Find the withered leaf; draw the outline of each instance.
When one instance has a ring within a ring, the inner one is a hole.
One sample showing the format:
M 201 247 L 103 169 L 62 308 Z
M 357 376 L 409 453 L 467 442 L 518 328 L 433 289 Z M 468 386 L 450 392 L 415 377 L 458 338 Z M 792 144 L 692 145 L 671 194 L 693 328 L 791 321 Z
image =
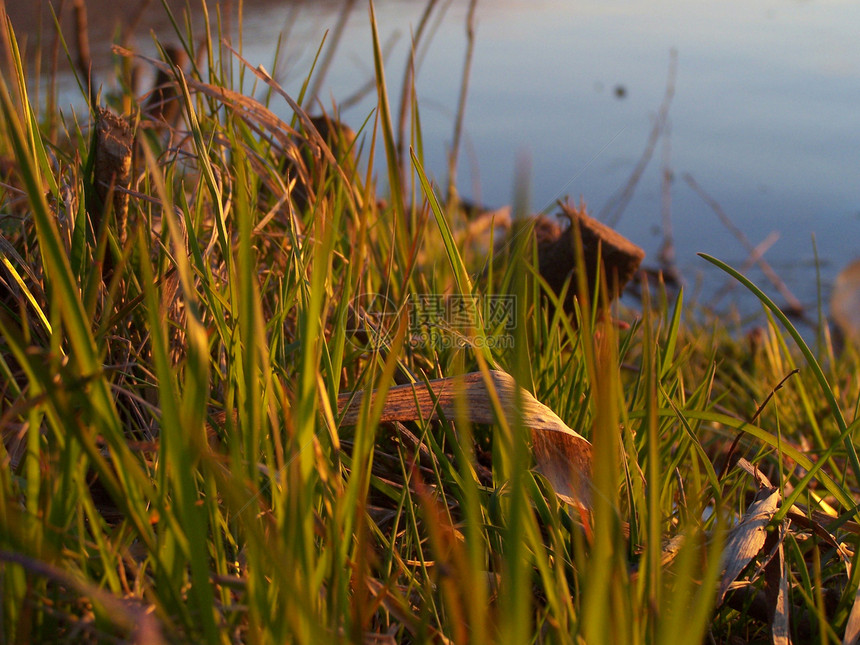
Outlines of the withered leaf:
M 549 480 L 559 498 L 568 503 L 589 509 L 591 505 L 590 491 L 591 477 L 591 443 L 565 424 L 556 414 L 527 391 L 518 387 L 510 375 L 502 371 L 489 370 L 487 379 L 498 397 L 506 419 L 513 420 L 518 412 L 522 417 L 523 424 L 531 430 L 532 447 L 537 470 Z M 469 422 L 493 425 L 498 422 L 487 382 L 480 371 L 461 376 L 431 380 L 428 385 L 418 383 L 393 387 L 388 391 L 381 417 L 381 422 L 431 420 L 442 418 L 454 419 L 457 396 L 464 396 Z M 359 419 L 363 393 L 342 393 L 337 401 L 343 425 L 354 425 Z
M 717 599 L 717 605 L 721 604 L 731 585 L 749 563 L 761 550 L 765 543 L 767 536 L 766 528 L 777 511 L 781 498 L 779 490 L 774 487 L 761 490 L 759 499 L 750 505 L 740 523 L 731 532 L 723 555 L 724 567 L 724 572 Z

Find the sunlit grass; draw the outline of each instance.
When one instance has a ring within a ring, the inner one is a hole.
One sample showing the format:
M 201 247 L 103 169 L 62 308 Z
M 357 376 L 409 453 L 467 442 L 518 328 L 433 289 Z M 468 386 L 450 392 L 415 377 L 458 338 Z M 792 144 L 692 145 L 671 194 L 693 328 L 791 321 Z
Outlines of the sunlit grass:
M 14 168 L 0 188 L 0 370 L 4 384 L 0 401 L 0 579 L 3 641 L 272 642 L 520 642 L 669 643 L 768 639 L 771 619 L 756 612 L 772 590 L 760 574 L 716 607 L 726 537 L 753 500 L 757 482 L 725 460 L 745 456 L 778 487 L 785 502 L 770 526 L 787 528 L 784 548 L 794 640 L 838 641 L 847 628 L 860 573 L 855 565 L 857 464 L 853 441 L 858 398 L 857 353 L 835 354 L 826 341 L 812 351 L 761 292 L 769 317 L 748 336 L 661 285 L 643 285 L 641 301 L 607 310 L 598 297 L 569 318 L 539 275 L 529 226 L 520 223 L 505 246 L 460 244 L 466 221 L 453 196 L 447 203 L 423 164 L 418 106 L 409 109 L 411 145 L 400 155 L 375 21 L 373 39 L 378 109 L 363 118 L 354 141 L 328 138 L 267 73 L 243 65 L 215 34 L 206 33 L 200 56 L 187 37 L 189 59 L 205 62 L 188 77 L 172 69 L 182 119 L 137 136 L 126 234 L 121 232 L 111 205 L 96 213 L 90 115 L 65 116 L 66 129 L 55 137 L 45 124 L 63 122 L 54 105 L 37 111 L 11 29 L 0 87 L 0 156 Z M 384 397 L 365 397 L 354 427 L 342 423 L 339 395 L 491 369 L 502 369 L 592 443 L 591 508 L 566 504 L 534 468 L 530 429 L 494 402 L 498 424 L 472 426 L 466 400 L 451 418 L 380 424 Z M 454 297 L 472 303 L 490 295 L 513 298 L 512 325 L 475 314 L 465 328 L 415 329 L 414 303 Z M 253 77 L 270 107 L 283 100 L 295 116 L 289 124 L 240 91 Z M 137 104 L 128 93 L 104 98 L 116 109 Z M 378 176 L 387 176 L 387 194 L 376 194 Z

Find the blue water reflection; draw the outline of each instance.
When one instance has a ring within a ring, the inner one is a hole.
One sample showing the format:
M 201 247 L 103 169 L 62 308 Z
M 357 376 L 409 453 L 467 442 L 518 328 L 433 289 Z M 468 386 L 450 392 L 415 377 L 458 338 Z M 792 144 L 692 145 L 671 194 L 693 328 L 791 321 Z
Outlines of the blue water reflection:
M 699 270 L 719 279 L 694 253 L 706 251 L 739 267 L 748 253 L 682 177 L 690 174 L 755 245 L 775 231 L 781 236 L 765 256 L 804 303 L 815 302 L 812 235 L 816 237 L 826 283 L 857 253 L 860 228 L 860 42 L 860 3 L 836 0 L 808 1 L 663 0 L 541 1 L 486 0 L 478 5 L 476 37 L 458 180 L 460 193 L 493 207 L 512 202 L 516 161 L 526 155 L 531 163 L 533 209 L 541 210 L 565 195 L 584 199 L 594 213 L 600 212 L 625 182 L 641 157 L 665 92 L 671 50 L 677 51 L 677 71 L 667 130 L 618 225 L 620 231 L 646 248 L 653 263 L 661 243 L 661 222 L 666 203 L 661 182 L 663 166 L 672 171 L 671 212 L 679 267 L 692 281 Z M 438 2 L 427 38 L 421 44 L 417 85 L 428 171 L 444 186 L 465 50 L 467 1 Z M 297 95 L 326 29 L 334 28 L 347 2 L 285 3 L 247 0 L 242 51 L 248 60 L 271 69 L 293 95 Z M 355 1 L 319 97 L 324 106 L 344 102 L 372 78 L 372 48 L 367 2 Z M 378 0 L 375 4 L 382 42 L 393 43 L 386 70 L 393 105 L 396 109 L 410 38 L 427 4 L 424 0 Z M 342 118 L 356 129 L 375 108 L 374 94 L 343 111 Z M 279 34 L 285 39 L 277 65 L 274 52 Z M 759 273 L 751 276 L 768 289 Z
M 532 170 L 532 205 L 537 211 L 565 194 L 584 199 L 596 213 L 626 181 L 643 152 L 665 90 L 671 49 L 678 51 L 678 68 L 669 120 L 668 143 L 661 142 L 617 228 L 646 247 L 653 260 L 661 242 L 662 164 L 672 170 L 671 209 L 679 265 L 684 272 L 706 270 L 694 254 L 703 250 L 740 265 L 748 253 L 680 176 L 688 172 L 721 206 L 754 245 L 776 230 L 781 236 L 766 256 L 803 302 L 815 300 L 812 234 L 816 240 L 828 280 L 856 253 L 860 221 L 860 43 L 854 27 L 860 23 L 860 5 L 850 2 L 777 2 L 485 2 L 478 7 L 475 51 L 465 121 L 466 140 L 461 154 L 459 186 L 461 193 L 494 206 L 511 202 L 517 157 L 528 155 Z M 417 81 L 429 170 L 443 183 L 464 54 L 466 1 L 451 4 L 426 53 Z M 366 81 L 371 71 L 369 21 L 364 3 L 356 4 L 321 97 L 341 101 Z M 410 34 L 426 5 L 422 2 L 379 2 L 376 6 L 383 41 L 397 31 L 401 37 L 389 60 L 387 77 L 393 97 L 398 92 Z M 307 12 L 301 25 L 304 37 L 318 38 L 337 15 L 336 10 Z M 279 23 L 274 7 L 259 15 L 259 42 L 270 42 Z M 302 46 L 295 40 L 288 82 L 295 89 L 307 68 L 307 57 L 296 57 Z M 343 113 L 352 126 L 360 123 L 372 108 L 374 96 Z M 263 46 L 251 55 L 266 60 Z

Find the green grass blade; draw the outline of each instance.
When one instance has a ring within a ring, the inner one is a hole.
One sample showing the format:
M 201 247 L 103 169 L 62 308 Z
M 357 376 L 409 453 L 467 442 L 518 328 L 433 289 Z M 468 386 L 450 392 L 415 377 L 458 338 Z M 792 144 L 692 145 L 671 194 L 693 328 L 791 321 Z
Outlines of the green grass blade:
M 783 312 L 769 297 L 747 278 L 725 263 L 706 254 L 700 253 L 701 257 L 730 275 L 755 295 L 780 322 L 788 332 L 797 345 L 806 360 L 820 387 L 822 395 L 827 402 L 831 413 L 838 426 L 841 440 L 848 456 L 849 462 L 854 473 L 855 482 L 860 482 L 860 462 L 844 417 L 831 387 L 819 363 L 801 335 Z M 797 500 L 803 492 L 803 487 L 798 486 L 783 505 L 781 512 L 786 512 L 793 502 Z M 855 504 L 849 503 L 845 508 L 854 508 Z M 824 463 L 822 459 L 819 464 Z

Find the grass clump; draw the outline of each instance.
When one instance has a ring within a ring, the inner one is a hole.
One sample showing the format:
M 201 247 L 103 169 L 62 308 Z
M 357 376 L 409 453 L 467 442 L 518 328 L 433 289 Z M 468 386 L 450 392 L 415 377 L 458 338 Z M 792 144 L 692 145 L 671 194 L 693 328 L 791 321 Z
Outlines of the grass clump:
M 718 642 L 777 639 L 837 641 L 854 625 L 857 461 L 851 438 L 858 400 L 856 354 L 811 353 L 774 310 L 763 330 L 745 338 L 659 288 L 652 304 L 647 286 L 636 310 L 615 311 L 630 327 L 612 325 L 587 298 L 570 319 L 539 277 L 530 236 L 522 235 L 499 254 L 462 242 L 468 223 L 454 196 L 441 202 L 422 166 L 418 107 L 411 108 L 412 155 L 398 153 L 378 39 L 374 33 L 378 106 L 357 134 L 337 127 L 335 115 L 313 119 L 262 69 L 241 68 L 267 89 L 267 102 L 286 101 L 294 119 L 284 123 L 265 105 L 233 89 L 237 56 L 207 33 L 198 52 L 186 38 L 189 69 L 157 61 L 181 115 L 170 123 L 162 109 L 133 113 L 129 126 L 135 132 L 128 185 L 96 172 L 97 139 L 87 127 L 98 115 L 70 117 L 34 106 L 13 32 L 4 24 L 5 67 L 0 82 L 0 153 L 7 171 L 0 191 L 2 278 L 0 285 L 0 432 L 0 631 L 8 642 L 62 641 L 209 642 Z M 392 421 L 383 396 L 393 386 L 500 369 L 590 442 L 589 504 L 567 504 L 540 469 L 523 401 L 505 410 L 493 388 L 486 389 L 496 422 L 475 424 L 470 402 L 456 397 L 450 412 Z M 761 489 L 782 502 L 765 513 L 766 540 L 745 559 L 730 552 Z M 384 148 L 389 186 L 386 200 L 376 193 L 377 132 Z M 125 90 L 108 101 L 117 113 L 136 102 Z M 515 305 L 496 318 L 485 305 L 492 298 Z M 349 400 L 361 403 L 349 426 L 342 421 Z M 743 573 L 726 579 L 734 561 Z

